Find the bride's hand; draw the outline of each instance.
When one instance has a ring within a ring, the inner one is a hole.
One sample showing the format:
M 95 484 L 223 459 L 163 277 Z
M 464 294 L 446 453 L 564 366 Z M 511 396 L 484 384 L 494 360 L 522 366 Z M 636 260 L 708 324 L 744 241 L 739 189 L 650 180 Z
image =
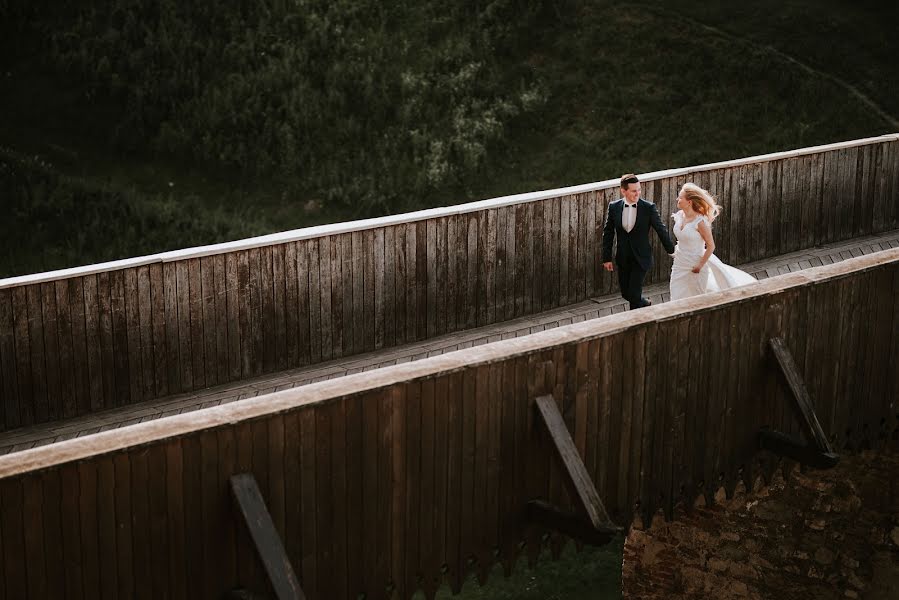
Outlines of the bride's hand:
M 701 270 L 703 265 L 700 263 L 699 263 L 692 268 L 692 273 L 696 274 L 700 273 Z

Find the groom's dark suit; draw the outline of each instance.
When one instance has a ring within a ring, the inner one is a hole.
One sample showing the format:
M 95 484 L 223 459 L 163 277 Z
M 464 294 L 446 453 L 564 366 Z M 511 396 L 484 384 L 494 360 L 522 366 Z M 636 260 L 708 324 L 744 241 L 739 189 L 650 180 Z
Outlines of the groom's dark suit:
M 627 202 L 622 198 L 610 203 L 603 234 L 602 262 L 611 262 L 613 241 L 617 233 L 618 240 L 615 261 L 617 265 L 621 294 L 630 304 L 631 309 L 639 308 L 647 305 L 642 296 L 642 285 L 646 274 L 653 264 L 652 252 L 649 241 L 649 228 L 653 227 L 666 250 L 671 255 L 674 251 L 674 246 L 654 204 L 640 198 L 636 204 L 636 208 L 626 208 L 637 211 L 636 220 L 630 232 L 626 231 L 623 225 L 623 214 Z

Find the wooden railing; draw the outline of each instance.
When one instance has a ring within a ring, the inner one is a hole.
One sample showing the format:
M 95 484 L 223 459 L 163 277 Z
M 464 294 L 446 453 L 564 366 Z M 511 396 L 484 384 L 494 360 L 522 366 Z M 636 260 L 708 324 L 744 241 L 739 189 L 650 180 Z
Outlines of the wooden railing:
M 733 488 L 775 468 L 771 458 L 756 455 L 760 427 L 796 435 L 800 429 L 768 353 L 768 340 L 778 336 L 795 358 L 821 425 L 837 451 L 891 434 L 897 425 L 894 402 L 899 395 L 899 248 L 761 281 L 755 285 L 687 299 L 152 422 L 0 457 L 0 589 L 7 598 L 66 598 L 128 597 L 214 598 L 234 586 L 265 590 L 265 577 L 229 497 L 229 478 L 238 472 L 253 475 L 308 598 L 408 598 L 419 585 L 431 595 L 444 575 L 457 590 L 469 569 L 485 575 L 496 560 L 511 567 L 525 540 L 527 553 L 539 552 L 542 532 L 524 520 L 527 501 L 541 497 L 556 506 L 569 506 L 547 437 L 534 416 L 534 399 L 550 393 L 558 402 L 579 453 L 613 519 L 623 526 L 637 510 L 648 518 L 660 507 L 670 516 L 676 502 Z
M 0 431 L 59 419 L 400 344 L 537 312 L 615 291 L 614 277 L 600 269 L 600 245 L 606 205 L 619 194 L 617 180 L 376 219 L 306 229 L 241 241 L 0 281 Z M 814 245 L 899 228 L 899 135 L 889 136 L 643 175 L 645 196 L 655 202 L 664 218 L 673 211 L 678 186 L 690 179 L 717 194 L 726 211 L 715 223 L 718 256 L 734 265 Z M 671 262 L 656 243 L 656 261 L 648 281 L 665 280 Z

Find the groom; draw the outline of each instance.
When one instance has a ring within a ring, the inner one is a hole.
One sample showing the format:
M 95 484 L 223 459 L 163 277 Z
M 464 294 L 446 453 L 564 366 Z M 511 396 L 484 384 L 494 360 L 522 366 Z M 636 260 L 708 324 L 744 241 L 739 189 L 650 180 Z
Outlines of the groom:
M 618 276 L 621 294 L 630 303 L 630 310 L 651 305 L 650 301 L 642 296 L 642 285 L 647 272 L 652 266 L 653 260 L 649 240 L 649 226 L 654 229 L 669 255 L 674 254 L 674 246 L 654 204 L 640 198 L 641 186 L 636 175 L 628 173 L 621 178 L 621 190 L 622 198 L 610 203 L 603 233 L 602 262 L 606 271 L 613 272 L 612 253 L 613 241 L 617 232 L 618 240 L 615 261 L 618 267 Z

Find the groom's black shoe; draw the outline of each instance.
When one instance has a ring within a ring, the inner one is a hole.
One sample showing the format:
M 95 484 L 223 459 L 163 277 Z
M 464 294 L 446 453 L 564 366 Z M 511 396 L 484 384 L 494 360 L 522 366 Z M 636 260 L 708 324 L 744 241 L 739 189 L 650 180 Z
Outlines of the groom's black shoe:
M 651 306 L 652 304 L 652 303 L 649 299 L 645 298 L 641 298 L 642 302 L 643 302 L 644 306 Z

